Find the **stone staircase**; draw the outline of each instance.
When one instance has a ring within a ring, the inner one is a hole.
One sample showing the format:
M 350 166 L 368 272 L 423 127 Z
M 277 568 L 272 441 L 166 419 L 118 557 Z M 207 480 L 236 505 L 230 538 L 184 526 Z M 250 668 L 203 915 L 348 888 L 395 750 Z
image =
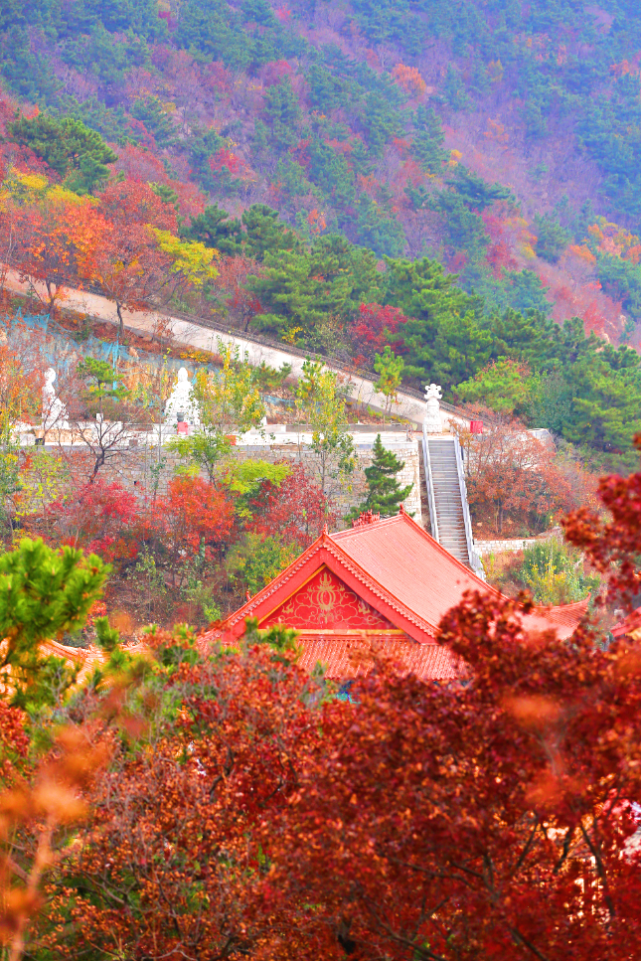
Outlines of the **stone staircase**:
M 457 437 L 431 436 L 424 432 L 423 438 L 424 468 L 432 536 L 453 556 L 484 579 L 482 566 L 474 549 L 460 445 Z

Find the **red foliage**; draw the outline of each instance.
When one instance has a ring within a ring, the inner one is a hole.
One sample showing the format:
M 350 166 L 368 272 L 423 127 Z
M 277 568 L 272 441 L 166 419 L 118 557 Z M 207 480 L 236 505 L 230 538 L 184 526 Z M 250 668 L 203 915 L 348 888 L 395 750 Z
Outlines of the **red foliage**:
M 440 637 L 471 669 L 466 686 L 425 684 L 412 676 L 399 677 L 383 666 L 372 678 L 355 683 L 351 691 L 356 706 L 331 704 L 323 715 L 323 750 L 314 754 L 300 776 L 298 790 L 276 828 L 269 822 L 266 851 L 277 853 L 268 886 L 289 904 L 304 902 L 315 906 L 306 918 L 318 958 L 339 958 L 342 950 L 364 961 L 376 958 L 455 961 L 472 957 L 508 961 L 536 958 L 558 961 L 569 956 L 581 961 L 595 957 L 616 961 L 639 956 L 641 949 L 638 902 L 641 892 L 641 852 L 633 839 L 639 825 L 630 802 L 640 794 L 641 683 L 638 670 L 639 646 L 602 652 L 583 631 L 569 644 L 549 635 L 528 634 L 521 619 L 529 607 L 491 594 L 471 596 L 442 620 Z
M 230 93 L 232 86 L 232 76 L 230 72 L 221 61 L 213 61 L 202 68 L 201 74 L 203 86 L 208 89 L 226 93 Z
M 225 292 L 229 305 L 240 316 L 247 326 L 254 315 L 261 312 L 262 308 L 260 302 L 254 293 L 246 287 L 247 277 L 259 275 L 260 270 L 255 261 L 243 256 L 234 256 L 232 257 L 223 257 L 218 264 L 218 273 L 217 283 L 218 287 Z
M 438 639 L 461 662 L 465 683 L 435 684 L 399 671 L 372 638 L 361 638 L 360 675 L 349 690 L 353 703 L 330 696 L 322 681 L 304 674 L 295 664 L 296 654 L 264 643 L 226 648 L 201 644 L 205 658 L 179 637 L 150 633 L 147 644 L 158 656 L 153 677 L 163 679 L 172 714 L 157 717 L 157 735 L 136 751 L 123 741 L 117 761 L 91 788 L 93 821 L 82 844 L 71 845 L 49 892 L 46 922 L 37 937 L 53 956 L 77 956 L 76 944 L 96 943 L 130 957 L 190 955 L 213 961 L 234 944 L 255 961 L 338 961 L 348 955 L 361 961 L 448 961 L 545 959 L 549 961 L 624 961 L 641 956 L 641 853 L 636 802 L 641 793 L 641 644 L 625 640 L 603 649 L 599 630 L 585 623 L 568 642 L 530 618 L 532 603 L 488 591 L 469 595 L 440 622 Z M 638 533 L 641 522 L 641 476 L 602 481 L 603 502 L 616 510 L 612 523 L 576 517 L 567 527 L 604 567 L 638 562 Z M 638 575 L 628 586 L 639 590 Z
M 447 268 L 449 272 L 454 273 L 461 272 L 467 263 L 467 257 L 464 251 L 456 251 L 449 259 L 447 263 Z
M 287 60 L 282 59 L 267 64 L 263 70 L 263 82 L 265 87 L 268 87 L 279 84 L 285 77 L 292 75 L 292 68 Z
M 260 492 L 250 503 L 252 514 L 251 530 L 267 536 L 277 531 L 286 543 L 291 542 L 295 543 L 303 549 L 310 545 L 320 534 L 325 523 L 331 527 L 336 523 L 337 515 L 331 510 L 327 499 L 323 492 L 310 478 L 302 465 L 296 464 L 279 487 L 269 481 L 263 484 Z
M 91 204 L 59 202 L 39 207 L 20 206 L 14 212 L 17 242 L 13 257 L 23 276 L 43 281 L 46 291 L 46 302 L 49 309 L 54 309 L 57 300 L 63 296 L 62 285 L 74 279 L 79 286 L 95 277 L 100 253 L 107 241 L 110 231 L 110 226 L 100 209 Z
M 311 138 L 302 139 L 295 147 L 290 148 L 289 152 L 295 161 L 309 172 L 311 164 L 311 159 L 309 153 L 309 147 L 311 143 Z
M 119 158 L 115 166 L 118 172 L 122 172 L 127 180 L 146 184 L 151 183 L 165 183 L 167 179 L 165 168 L 160 159 L 144 148 L 131 144 L 127 144 L 122 148 L 118 149 Z
M 472 408 L 483 422 L 483 434 L 471 434 L 461 431 L 461 441 L 467 448 L 467 481 L 469 500 L 476 516 L 491 524 L 498 535 L 502 533 L 506 515 L 522 524 L 529 521 L 531 526 L 536 526 L 536 521 L 577 506 L 579 494 L 585 496 L 585 483 L 579 484 L 577 476 L 571 471 L 558 468 L 555 459 L 557 449 L 534 438 L 519 421 L 507 415 L 500 415 L 481 407 Z
M 170 11 L 166 11 L 164 12 L 159 12 L 158 15 L 159 18 L 165 20 L 170 31 L 174 31 L 177 27 L 178 21 L 172 16 Z
M 400 324 L 404 323 L 407 319 L 400 309 L 388 305 L 384 306 L 375 303 L 371 304 L 361 304 L 359 308 L 359 318 L 352 328 L 352 335 L 355 341 L 372 354 L 383 349 L 384 345 L 389 343 L 397 332 Z
M 93 483 L 88 484 L 51 505 L 47 511 L 47 521 L 53 528 L 55 542 L 81 547 L 88 552 L 96 553 L 108 562 L 124 561 L 136 556 L 138 549 L 136 530 L 140 515 L 140 506 L 136 497 L 117 482 L 107 484 L 98 477 Z
M 401 157 L 406 157 L 411 145 L 409 140 L 403 138 L 395 137 L 392 142 L 395 148 Z
M 0 700 L 0 785 L 10 780 L 15 771 L 15 760 L 27 757 L 30 741 L 25 729 L 26 716 L 20 708 L 11 706 L 4 700 Z
M 417 68 L 408 66 L 404 64 L 400 63 L 394 67 L 391 73 L 397 84 L 409 95 L 415 97 L 419 97 L 426 93 L 427 86 L 420 73 Z
M 276 16 L 281 23 L 288 23 L 291 19 L 291 10 L 285 6 L 280 6 L 274 11 Z
M 639 531 L 641 527 L 641 471 L 624 478 L 616 474 L 600 479 L 597 495 L 598 499 L 609 515 L 605 517 L 599 512 L 583 507 L 562 521 L 567 539 L 586 553 L 594 565 L 607 577 L 610 597 L 616 598 L 620 593 L 628 600 L 641 592 L 641 568 L 639 564 Z M 641 451 L 641 434 L 635 438 L 635 446 Z
M 500 241 L 504 236 L 506 228 L 505 219 L 508 213 L 506 209 L 501 210 L 505 205 L 501 202 L 484 209 L 481 214 L 481 218 L 485 228 L 490 237 L 494 241 Z
M 489 250 L 487 256 L 487 262 L 492 269 L 493 275 L 499 280 L 504 270 L 516 270 L 518 266 L 516 259 L 511 254 L 507 244 L 503 241 L 497 241 Z
M 166 697 L 178 708 L 169 726 L 143 750 L 122 749 L 117 763 L 98 780 L 92 794 L 93 819 L 87 843 L 72 845 L 61 867 L 66 876 L 83 878 L 72 901 L 62 887 L 50 895 L 52 917 L 61 921 L 42 933 L 54 957 L 79 957 L 81 943 L 98 943 L 105 954 L 123 953 L 130 958 L 196 958 L 213 961 L 240 955 L 256 961 L 300 961 L 311 958 L 306 948 L 307 933 L 296 926 L 282 936 L 262 908 L 269 885 L 260 827 L 270 823 L 275 811 L 285 810 L 294 793 L 299 769 L 323 738 L 319 713 L 308 708 L 309 700 L 322 697 L 323 686 L 294 666 L 294 652 L 278 652 L 266 644 L 218 652 L 215 659 L 194 661 L 194 651 L 188 652 L 183 638 L 156 632 L 145 640 L 150 647 L 187 655 L 165 681 Z M 94 895 L 90 877 L 104 880 Z M 157 663 L 162 684 L 163 658 L 159 652 Z M 131 901 L 132 909 L 122 910 L 124 897 Z
M 242 175 L 246 168 L 244 162 L 235 154 L 226 148 L 220 148 L 214 156 L 209 159 L 209 166 L 213 172 L 220 172 L 226 169 L 230 175 Z
M 164 203 L 145 182 L 131 180 L 111 183 L 101 196 L 101 210 L 110 222 L 112 228 L 106 241 L 99 249 L 95 280 L 118 306 L 119 314 L 121 308 L 147 310 L 163 301 L 163 297 L 171 294 L 171 278 L 169 259 L 158 249 L 149 225 L 175 233 L 177 229 L 177 216 L 173 205 Z
M 161 537 L 173 563 L 178 564 L 198 550 L 203 542 L 208 558 L 218 553 L 228 540 L 234 525 L 234 514 L 233 507 L 225 492 L 199 477 L 184 476 L 171 479 L 167 496 L 158 498 L 153 506 L 151 521 L 153 530 Z
M 349 155 L 353 152 L 354 146 L 353 141 L 347 140 L 340 140 L 335 138 L 331 138 L 324 141 L 326 145 L 332 148 L 337 153 L 345 156 L 349 158 Z M 356 137 L 352 140 L 357 140 L 361 138 Z

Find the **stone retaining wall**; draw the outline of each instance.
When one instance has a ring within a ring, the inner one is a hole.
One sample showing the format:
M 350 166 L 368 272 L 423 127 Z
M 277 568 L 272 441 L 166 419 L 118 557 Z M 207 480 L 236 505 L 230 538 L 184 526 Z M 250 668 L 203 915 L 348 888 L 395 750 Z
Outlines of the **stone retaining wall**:
M 121 450 L 100 469 L 99 476 L 105 483 L 120 482 L 126 489 L 141 493 L 156 489 L 161 496 L 166 493 L 168 484 L 181 464 L 180 458 L 163 447 L 140 445 L 134 448 Z M 420 458 L 419 445 L 415 440 L 389 445 L 405 465 L 396 478 L 401 486 L 414 485 L 404 504 L 405 509 L 421 524 L 420 481 Z M 262 459 L 269 462 L 286 461 L 304 464 L 313 479 L 318 482 L 318 462 L 313 452 L 307 448 L 291 444 L 281 445 L 274 443 L 269 445 L 236 447 L 236 455 L 240 458 Z M 333 494 L 341 516 L 363 501 L 368 487 L 364 470 L 373 462 L 371 445 L 356 446 L 357 465 L 347 484 Z M 90 473 L 92 460 L 86 449 L 75 447 L 65 451 L 78 472 Z M 46 447 L 49 452 L 55 454 L 57 447 Z
M 532 538 L 510 539 L 503 539 L 480 541 L 475 539 L 475 548 L 478 554 L 482 557 L 492 554 L 521 551 L 532 545 L 544 542 L 557 535 L 557 531 L 553 531 Z

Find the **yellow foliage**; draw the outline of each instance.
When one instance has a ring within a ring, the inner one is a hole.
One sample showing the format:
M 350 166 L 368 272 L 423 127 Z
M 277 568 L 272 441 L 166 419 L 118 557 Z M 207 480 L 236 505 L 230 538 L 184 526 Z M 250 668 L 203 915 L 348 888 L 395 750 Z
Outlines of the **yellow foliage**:
M 64 206 L 68 204 L 74 204 L 78 206 L 94 205 L 98 203 L 97 198 L 85 195 L 81 196 L 68 189 L 61 185 L 56 185 L 46 192 L 46 201 L 49 203 Z
M 198 242 L 182 241 L 167 231 L 151 228 L 157 240 L 159 248 L 172 258 L 173 262 L 170 269 L 173 273 L 180 273 L 192 284 L 196 287 L 201 287 L 205 281 L 215 279 L 218 275 L 218 271 L 211 261 L 219 258 L 219 252 Z
M 282 334 L 282 340 L 291 346 L 295 346 L 297 339 L 297 335 L 303 331 L 303 327 L 298 326 L 289 329 Z
M 449 166 L 453 167 L 457 165 L 462 158 L 463 155 L 461 151 L 453 149 L 450 154 L 450 158 L 448 164 Z

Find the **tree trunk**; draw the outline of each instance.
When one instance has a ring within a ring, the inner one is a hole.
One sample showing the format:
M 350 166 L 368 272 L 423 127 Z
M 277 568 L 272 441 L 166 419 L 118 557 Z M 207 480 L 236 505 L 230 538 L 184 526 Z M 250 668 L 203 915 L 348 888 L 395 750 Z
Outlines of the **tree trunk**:
M 119 342 L 122 343 L 124 336 L 124 321 L 122 313 L 122 306 L 119 301 L 116 301 L 117 314 L 119 321 Z

